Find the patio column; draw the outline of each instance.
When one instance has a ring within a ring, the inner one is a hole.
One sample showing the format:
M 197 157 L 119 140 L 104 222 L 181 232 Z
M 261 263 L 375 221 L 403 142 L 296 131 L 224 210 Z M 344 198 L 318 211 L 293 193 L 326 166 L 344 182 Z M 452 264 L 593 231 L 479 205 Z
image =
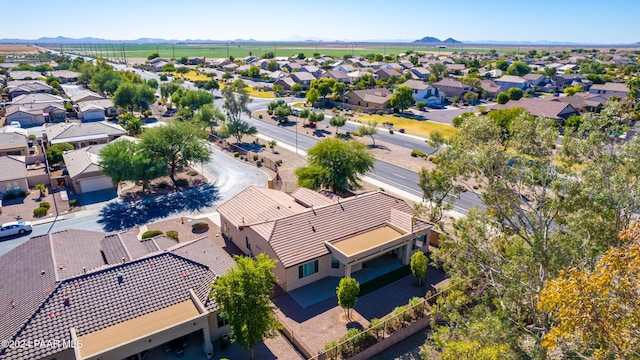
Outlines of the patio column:
M 213 346 L 211 342 L 209 330 L 209 326 L 207 325 L 202 329 L 203 337 L 203 350 L 207 357 L 207 359 L 211 359 L 213 357 L 214 351 Z
M 351 265 L 345 265 L 345 277 L 351 277 Z
M 409 244 L 402 246 L 403 251 L 403 255 L 404 255 L 402 259 L 404 265 L 406 265 L 410 264 L 410 259 L 411 255 L 410 246 Z

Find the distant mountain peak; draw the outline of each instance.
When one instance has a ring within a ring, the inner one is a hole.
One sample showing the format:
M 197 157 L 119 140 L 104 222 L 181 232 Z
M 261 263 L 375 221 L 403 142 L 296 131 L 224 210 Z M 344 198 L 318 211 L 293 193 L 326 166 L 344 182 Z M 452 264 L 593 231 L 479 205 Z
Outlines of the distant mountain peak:
M 461 43 L 461 42 L 449 37 L 445 40 L 444 41 L 434 37 L 428 36 L 427 36 L 420 39 L 413 41 L 413 43 L 417 43 L 438 44 L 443 44 L 441 43 L 450 44 L 456 44 Z

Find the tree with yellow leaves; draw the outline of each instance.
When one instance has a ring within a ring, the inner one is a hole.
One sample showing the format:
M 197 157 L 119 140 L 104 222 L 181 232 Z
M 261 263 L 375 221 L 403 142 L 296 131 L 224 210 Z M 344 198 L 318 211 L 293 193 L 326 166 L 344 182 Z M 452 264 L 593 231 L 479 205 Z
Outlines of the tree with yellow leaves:
M 555 323 L 544 337 L 542 345 L 551 350 L 561 351 L 566 355 L 574 354 L 583 357 L 592 357 L 596 359 L 640 359 L 640 223 L 634 223 L 630 228 L 620 233 L 621 246 L 610 248 L 598 262 L 593 271 L 573 269 L 562 273 L 559 277 L 546 283 L 540 294 L 538 305 L 540 311 L 548 313 Z

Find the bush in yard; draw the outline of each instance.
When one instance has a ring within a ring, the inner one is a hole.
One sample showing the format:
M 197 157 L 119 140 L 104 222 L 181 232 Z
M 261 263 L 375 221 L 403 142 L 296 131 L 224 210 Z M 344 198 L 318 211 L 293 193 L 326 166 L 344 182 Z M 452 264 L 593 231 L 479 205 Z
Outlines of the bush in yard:
M 207 230 L 209 229 L 209 225 L 207 222 L 200 220 L 195 220 L 197 221 L 193 221 L 191 225 L 192 229 L 193 230 L 200 231 Z
M 39 208 L 40 207 L 47 209 L 47 210 L 50 209 L 51 205 L 49 202 L 42 202 L 39 204 Z
M 422 298 L 418 297 L 414 297 L 409 300 L 408 304 L 411 309 L 411 314 L 415 320 L 416 319 L 422 317 L 424 310 L 424 302 Z
M 75 199 L 71 199 L 73 200 L 69 200 L 69 205 L 72 207 L 77 205 L 77 200 Z
M 256 154 L 254 154 L 252 158 L 253 158 L 253 161 L 257 161 L 259 158 L 260 157 Z
M 432 163 L 437 165 L 439 161 L 439 158 L 436 156 L 429 156 L 428 161 L 429 159 Z
M 411 313 L 407 308 L 406 306 L 398 306 L 400 307 L 396 307 L 393 311 L 393 314 L 398 316 L 401 322 L 402 320 L 403 324 L 411 321 Z
M 34 217 L 37 217 L 44 216 L 47 214 L 48 210 L 47 208 L 39 207 L 35 209 L 34 208 L 33 213 Z
M 176 240 L 178 240 L 179 234 L 177 231 L 173 230 L 170 230 L 166 232 L 166 236 L 169 238 Z
M 374 331 L 376 339 L 377 338 L 379 338 L 380 334 L 380 332 L 384 330 L 384 323 L 378 318 L 373 318 L 370 323 L 370 325 L 369 327 Z
M 197 176 L 198 174 L 198 172 L 194 170 L 190 170 L 186 173 L 190 176 Z
M 419 150 L 415 149 L 413 151 L 412 149 L 411 156 L 414 157 L 426 157 L 426 154 Z
M 235 157 L 239 157 L 239 152 L 233 152 L 233 156 Z
M 389 131 L 389 134 L 394 134 L 394 132 L 391 128 Z
M 419 101 L 420 102 L 416 102 L 415 105 L 420 111 L 424 110 L 424 109 L 426 106 L 425 102 Z
M 146 239 L 161 235 L 163 235 L 163 232 L 160 230 L 148 230 L 143 233 L 141 237 L 142 239 Z
M 259 119 L 263 119 L 263 114 L 259 114 Z
M 28 138 L 28 140 L 32 140 L 30 141 L 36 140 L 36 136 L 32 134 L 33 135 L 29 135 Z
M 189 183 L 187 179 L 185 179 L 179 178 L 181 179 L 176 179 L 175 184 L 178 187 L 185 187 L 189 185 Z
M 337 359 L 338 355 L 338 349 L 337 345 L 338 345 L 337 341 L 334 340 L 324 345 L 324 349 L 326 358 L 332 360 Z

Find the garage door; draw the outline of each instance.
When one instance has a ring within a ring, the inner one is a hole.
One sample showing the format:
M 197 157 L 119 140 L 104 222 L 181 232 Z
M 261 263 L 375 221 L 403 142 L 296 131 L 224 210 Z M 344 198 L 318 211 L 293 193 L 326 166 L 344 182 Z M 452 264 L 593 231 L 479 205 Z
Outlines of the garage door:
M 32 125 L 32 119 L 30 118 L 14 118 L 10 119 L 7 119 L 6 123 L 9 124 L 10 124 L 11 121 L 18 121 L 21 125 L 23 127 L 28 127 L 26 126 Z
M 82 193 L 84 193 L 101 190 L 107 189 L 114 188 L 111 178 L 105 176 L 103 177 L 99 177 L 87 179 L 80 180 L 80 188 Z
M 105 115 L 104 112 L 100 111 L 91 111 L 89 112 L 85 112 L 84 115 L 84 120 L 89 121 L 94 120 L 92 121 L 100 120 L 100 121 L 105 119 Z

